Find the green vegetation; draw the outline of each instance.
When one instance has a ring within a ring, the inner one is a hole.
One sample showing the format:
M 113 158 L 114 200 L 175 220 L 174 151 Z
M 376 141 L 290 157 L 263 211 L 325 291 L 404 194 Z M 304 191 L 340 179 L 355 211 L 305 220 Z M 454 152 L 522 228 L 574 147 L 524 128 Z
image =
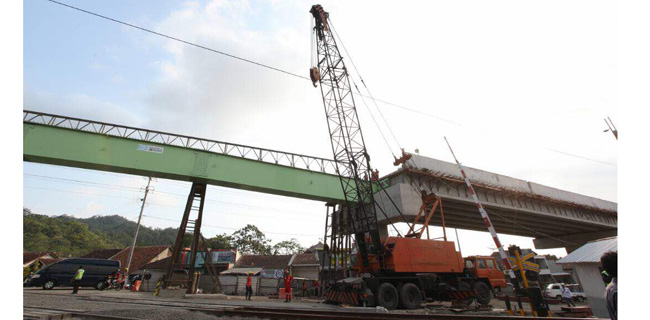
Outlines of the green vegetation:
M 23 208 L 23 250 L 28 251 L 46 251 L 55 252 L 61 257 L 81 256 L 93 250 L 115 248 L 124 248 L 131 245 L 136 227 L 136 223 L 117 215 L 107 216 L 96 216 L 89 218 L 77 218 L 67 215 L 56 216 L 52 217 L 32 213 L 29 209 Z M 305 251 L 295 239 L 283 241 L 271 246 L 271 241 L 255 226 L 250 224 L 229 235 L 224 233 L 211 238 L 206 237 L 208 247 L 214 249 L 236 249 L 243 253 L 256 254 L 286 254 L 299 253 Z M 137 246 L 166 245 L 173 245 L 178 232 L 178 228 L 167 228 L 163 229 L 141 226 L 139 232 Z M 191 234 L 186 234 L 183 240 L 183 245 L 189 246 L 191 241 Z
M 87 225 L 77 221 L 63 219 L 35 214 L 29 214 L 23 216 L 23 249 L 27 251 L 48 251 L 57 252 L 61 257 L 72 256 L 79 256 L 94 250 L 115 247 L 120 247 L 118 243 L 102 234 L 98 234 L 89 230 Z

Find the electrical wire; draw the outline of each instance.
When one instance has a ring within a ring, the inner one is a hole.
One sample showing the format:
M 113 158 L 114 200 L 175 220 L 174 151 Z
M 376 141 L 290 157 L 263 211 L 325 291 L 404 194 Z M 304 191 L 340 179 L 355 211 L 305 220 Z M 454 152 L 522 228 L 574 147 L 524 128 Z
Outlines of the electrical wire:
M 302 234 L 288 233 L 270 232 L 262 230 L 259 230 L 266 234 L 290 235 L 297 236 L 316 237 L 319 235 L 309 234 Z M 238 228 L 226 227 L 222 226 L 218 226 L 206 224 L 203 224 L 200 226 L 205 227 L 209 227 L 225 229 L 232 230 L 239 230 Z M 175 222 L 182 222 L 181 220 L 169 219 L 146 215 L 143 214 L 143 216 L 155 219 L 170 221 Z
M 126 190 L 122 190 L 120 191 L 139 192 L 144 188 L 127 186 L 101 183 L 71 179 L 48 176 L 30 174 L 24 173 L 23 175 L 29 178 L 48 181 L 57 182 L 65 182 L 90 186 L 116 190 L 123 189 L 128 189 Z
M 37 189 L 42 190 L 70 193 L 80 194 L 97 196 L 110 197 L 128 199 L 136 199 L 134 198 L 120 196 L 103 194 L 93 193 L 88 193 L 69 190 L 62 190 L 58 189 L 48 188 L 33 186 L 23 186 L 23 188 Z
M 353 66 L 353 67 L 357 74 L 361 82 L 365 88 L 379 113 L 381 117 L 384 121 L 391 135 L 401 150 L 402 147 L 383 114 L 383 113 L 377 104 L 361 75 L 356 66 L 351 56 L 348 52 L 342 40 L 338 34 L 331 21 L 329 23 L 334 34 L 339 40 L 340 43 Z M 360 96 L 362 94 L 359 92 Z M 355 86 L 356 88 L 356 83 Z
M 205 50 L 249 63 L 265 68 L 303 79 L 310 80 L 308 77 L 303 76 L 287 71 L 264 64 L 240 57 L 207 47 L 164 34 L 145 28 L 102 15 L 70 5 L 52 0 L 46 0 L 48 1 L 63 6 L 82 12 L 104 19 L 130 27 L 166 38 Z
M 46 0 L 52 3 L 72 9 L 110 21 L 133 28 L 172 40 L 212 52 L 255 65 L 306 80 L 312 82 L 310 78 L 287 71 L 271 66 L 234 55 L 184 40 L 129 23 L 113 18 L 96 13 L 67 4 L 53 0 Z M 401 105 L 383 100 L 375 98 L 371 96 L 364 96 L 371 99 L 374 103 L 379 102 L 422 115 L 429 117 L 458 126 L 465 127 L 465 126 L 457 122 Z M 604 161 L 581 156 L 566 152 L 548 148 L 541 148 L 543 149 L 552 152 L 585 160 L 608 165 L 614 165 L 616 164 Z M 469 128 L 475 130 L 474 126 Z M 391 132 L 390 126 L 387 126 Z M 381 116 L 385 119 L 380 111 Z M 394 140 L 396 138 L 393 133 Z M 361 80 L 364 85 L 366 84 Z

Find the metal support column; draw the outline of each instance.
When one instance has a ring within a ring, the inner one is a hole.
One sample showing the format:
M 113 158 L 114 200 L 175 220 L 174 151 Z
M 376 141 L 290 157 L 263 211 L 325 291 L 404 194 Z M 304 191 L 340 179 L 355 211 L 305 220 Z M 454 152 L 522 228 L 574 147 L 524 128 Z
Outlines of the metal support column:
M 199 242 L 201 237 L 200 232 L 204 201 L 207 188 L 207 184 L 194 182 L 189 193 L 184 213 L 174 246 L 172 250 L 172 254 L 164 280 L 163 288 L 167 288 L 171 285 L 185 287 L 187 288 L 187 293 L 195 293 L 192 288 L 196 288 L 193 284 L 197 253 L 200 252 Z M 189 266 L 185 266 L 185 261 L 178 261 L 182 257 L 181 252 L 184 249 L 183 240 L 186 234 L 192 234 L 192 241 L 190 247 L 190 261 Z M 183 272 L 174 272 L 179 270 Z

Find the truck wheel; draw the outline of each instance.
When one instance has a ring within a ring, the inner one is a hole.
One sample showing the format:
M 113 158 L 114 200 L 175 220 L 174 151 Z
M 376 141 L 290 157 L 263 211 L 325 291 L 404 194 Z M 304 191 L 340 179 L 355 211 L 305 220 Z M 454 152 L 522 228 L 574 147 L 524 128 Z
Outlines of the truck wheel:
M 489 304 L 492 298 L 492 293 L 488 285 L 483 282 L 479 281 L 478 280 L 475 284 L 475 289 L 477 293 L 477 298 L 476 296 L 477 301 L 481 304 Z
M 410 283 L 405 283 L 401 288 L 399 292 L 399 297 L 402 307 L 406 309 L 415 309 L 420 308 L 422 301 L 422 295 L 419 289 L 416 284 Z
M 380 285 L 377 294 L 377 304 L 387 309 L 388 310 L 392 310 L 396 308 L 398 304 L 398 292 L 396 288 L 392 284 L 388 283 L 384 283 Z

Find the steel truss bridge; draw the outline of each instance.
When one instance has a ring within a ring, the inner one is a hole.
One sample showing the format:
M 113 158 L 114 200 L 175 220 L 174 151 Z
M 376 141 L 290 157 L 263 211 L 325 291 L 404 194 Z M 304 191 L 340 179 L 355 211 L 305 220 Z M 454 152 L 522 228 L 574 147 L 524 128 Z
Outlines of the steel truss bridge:
M 332 203 L 345 203 L 334 160 L 170 133 L 32 111 L 23 110 L 23 157 L 24 161 L 200 183 Z M 536 238 L 536 248 L 566 247 L 570 249 L 600 237 L 616 235 L 618 213 L 591 207 L 537 198 L 479 185 L 475 187 L 485 207 L 494 214 L 491 218 L 497 232 Z M 485 226 L 462 183 L 446 177 L 433 177 L 410 171 L 403 167 L 381 179 L 392 197 L 409 219 L 413 218 L 419 206 L 417 194 L 411 185 L 434 192 L 443 198 L 446 227 L 485 231 Z M 398 222 L 396 213 L 380 193 L 375 193 L 376 202 L 388 204 L 383 208 L 389 213 L 389 219 Z M 377 216 L 381 223 L 388 223 L 384 216 Z M 434 219 L 433 224 L 440 225 L 439 219 Z

